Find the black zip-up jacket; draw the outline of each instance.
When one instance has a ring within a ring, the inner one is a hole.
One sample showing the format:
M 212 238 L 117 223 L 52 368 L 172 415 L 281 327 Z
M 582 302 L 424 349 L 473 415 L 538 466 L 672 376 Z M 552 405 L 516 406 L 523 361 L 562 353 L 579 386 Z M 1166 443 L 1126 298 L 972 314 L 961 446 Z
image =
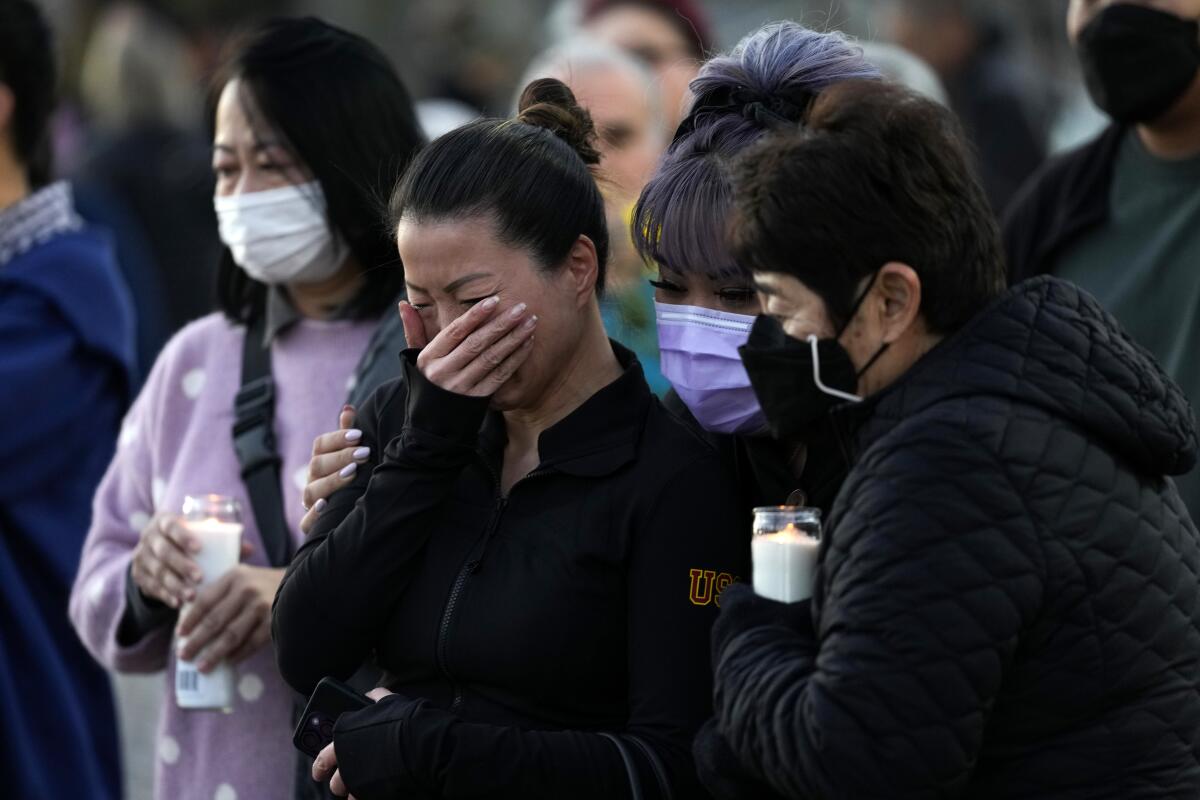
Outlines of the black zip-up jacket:
M 1003 223 L 1003 239 L 1007 257 L 1010 286 L 1035 276 L 1053 272 L 1054 265 L 1064 249 L 1088 232 L 1104 225 L 1110 216 L 1110 193 L 1117 153 L 1128 127 L 1113 124 L 1094 140 L 1051 160 L 1026 183 L 1007 210 Z
M 429 383 L 415 367 L 415 351 L 405 352 L 403 378 L 381 388 L 359 415 L 365 439 L 376 443 L 374 459 L 349 488 L 335 494 L 280 585 L 272 629 L 282 676 L 305 694 L 325 675 L 345 677 L 373 652 L 386 672 L 386 685 L 401 696 L 339 719 L 334 742 L 345 781 L 356 797 L 686 798 L 700 796 L 690 752 L 692 737 L 712 708 L 708 637 L 720 588 L 748 573 L 749 532 L 715 452 L 652 397 L 633 354 L 613 345 L 625 373 L 539 437 L 540 465 L 502 497 L 498 481 L 506 439 L 503 418 L 482 399 L 452 394 Z

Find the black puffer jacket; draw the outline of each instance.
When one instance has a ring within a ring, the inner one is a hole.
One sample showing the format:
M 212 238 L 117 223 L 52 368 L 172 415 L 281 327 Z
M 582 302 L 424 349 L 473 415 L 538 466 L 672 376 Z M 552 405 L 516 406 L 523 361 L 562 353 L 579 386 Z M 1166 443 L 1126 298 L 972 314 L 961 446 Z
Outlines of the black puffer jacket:
M 1194 798 L 1200 795 L 1200 540 L 1172 482 L 1163 477 L 1191 468 L 1198 446 L 1192 413 L 1177 387 L 1086 293 L 1066 283 L 1044 276 L 1017 287 L 932 351 L 891 388 L 842 417 L 855 460 L 828 524 L 810 615 L 759 599 L 742 586 L 726 591 L 714 636 L 716 728 L 749 775 L 790 798 Z

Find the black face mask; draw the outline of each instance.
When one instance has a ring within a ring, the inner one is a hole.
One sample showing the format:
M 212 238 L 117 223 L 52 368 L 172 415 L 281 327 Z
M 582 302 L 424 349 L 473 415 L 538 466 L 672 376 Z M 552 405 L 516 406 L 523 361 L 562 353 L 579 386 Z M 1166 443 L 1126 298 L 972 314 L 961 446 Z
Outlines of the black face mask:
M 751 330 L 746 344 L 739 348 L 739 353 L 772 435 L 775 439 L 806 441 L 813 429 L 822 422 L 832 408 L 850 400 L 833 396 L 822 391 L 814 380 L 813 346 L 811 342 L 798 340 L 787 335 L 778 320 L 767 316 L 758 316 Z M 821 381 L 828 388 L 851 396 L 857 388 L 857 374 L 847 352 L 835 339 L 818 339 L 816 345 Z
M 1153 8 L 1130 4 L 1117 4 L 1104 8 L 1081 32 L 1076 47 L 1089 93 L 1096 105 L 1116 121 L 1128 124 L 1152 121 L 1167 112 L 1189 88 L 1200 70 L 1200 24 Z
M 788 336 L 775 318 L 761 315 L 757 317 L 745 345 L 738 350 L 772 436 L 781 440 L 809 441 L 814 430 L 828 417 L 831 410 L 839 405 L 862 400 L 855 394 L 859 379 L 889 347 L 884 343 L 861 370 L 856 370 L 839 338 L 856 314 L 874 282 L 874 277 L 854 304 L 846 322 L 833 338 L 801 340 Z

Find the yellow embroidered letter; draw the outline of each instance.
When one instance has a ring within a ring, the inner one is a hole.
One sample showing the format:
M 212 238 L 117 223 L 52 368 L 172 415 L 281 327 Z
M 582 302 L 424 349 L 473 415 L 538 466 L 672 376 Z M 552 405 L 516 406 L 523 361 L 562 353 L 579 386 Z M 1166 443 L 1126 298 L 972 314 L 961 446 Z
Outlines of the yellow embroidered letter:
M 728 573 L 722 572 L 716 577 L 715 584 L 714 600 L 717 606 L 720 607 L 720 595 L 731 583 L 735 582 L 735 578 Z
M 705 606 L 711 603 L 713 599 L 713 592 L 716 573 L 712 570 L 691 569 L 689 573 L 690 577 L 690 589 L 689 598 L 694 605 Z

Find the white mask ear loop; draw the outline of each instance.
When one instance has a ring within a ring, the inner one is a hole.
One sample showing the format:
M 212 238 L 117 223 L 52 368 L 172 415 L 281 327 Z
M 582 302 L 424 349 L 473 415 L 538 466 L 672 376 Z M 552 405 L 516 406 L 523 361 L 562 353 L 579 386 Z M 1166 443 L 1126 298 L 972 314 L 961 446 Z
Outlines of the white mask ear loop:
M 813 372 L 814 382 L 817 388 L 822 392 L 828 395 L 854 403 L 862 402 L 863 398 L 854 394 L 847 393 L 827 386 L 823 383 L 820 375 L 820 371 L 818 349 L 818 338 L 815 334 L 811 334 L 807 337 L 811 347 L 813 362 Z

